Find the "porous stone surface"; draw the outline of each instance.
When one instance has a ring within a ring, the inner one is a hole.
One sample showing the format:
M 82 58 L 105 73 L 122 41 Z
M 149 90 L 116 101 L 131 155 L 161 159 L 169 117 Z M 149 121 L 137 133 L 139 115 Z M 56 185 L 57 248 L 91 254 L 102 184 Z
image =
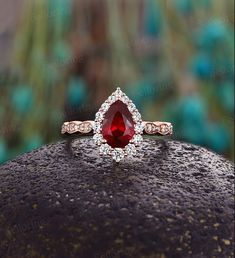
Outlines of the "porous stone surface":
M 167 140 L 146 139 L 140 149 L 136 158 L 130 158 L 118 164 L 107 158 L 99 157 L 97 148 L 89 137 L 73 141 L 70 149 L 65 141 L 45 146 L 30 153 L 23 155 L 0 167 L 0 258 L 27 258 L 31 257 L 42 258 L 67 258 L 71 257 L 82 258 L 132 258 L 146 257 L 151 258 L 206 257 L 233 257 L 233 226 L 234 204 L 233 195 L 234 165 L 218 155 L 198 146 Z

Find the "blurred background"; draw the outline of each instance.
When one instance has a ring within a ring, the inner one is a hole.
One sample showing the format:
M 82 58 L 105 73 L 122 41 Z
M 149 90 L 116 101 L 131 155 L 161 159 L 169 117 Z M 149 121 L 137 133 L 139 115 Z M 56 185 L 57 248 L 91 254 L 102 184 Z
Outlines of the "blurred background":
M 77 119 L 93 119 L 96 111 L 104 100 L 119 86 L 136 104 L 145 120 L 160 120 L 173 122 L 175 131 L 174 138 L 206 147 L 232 160 L 234 156 L 234 4 L 233 0 L 79 0 L 0 0 L 0 163 L 45 144 L 61 139 L 60 128 L 63 121 Z

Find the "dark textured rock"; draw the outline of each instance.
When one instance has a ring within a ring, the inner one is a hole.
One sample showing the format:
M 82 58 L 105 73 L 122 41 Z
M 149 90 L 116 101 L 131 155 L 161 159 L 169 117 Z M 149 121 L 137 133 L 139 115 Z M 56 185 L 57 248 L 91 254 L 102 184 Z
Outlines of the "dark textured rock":
M 233 172 L 234 168 L 232 164 L 221 157 L 203 148 L 183 143 L 162 140 L 146 139 L 137 158 L 129 159 L 117 165 L 108 158 L 99 157 L 97 149 L 93 144 L 92 140 L 85 138 L 73 143 L 72 151 L 67 151 L 65 142 L 49 145 L 22 156 L 0 167 L 0 258 L 52 257 L 67 258 L 71 257 L 86 258 L 108 258 L 147 257 L 151 258 L 178 257 L 233 257 L 233 218 L 234 208 L 232 183 L 234 179 Z

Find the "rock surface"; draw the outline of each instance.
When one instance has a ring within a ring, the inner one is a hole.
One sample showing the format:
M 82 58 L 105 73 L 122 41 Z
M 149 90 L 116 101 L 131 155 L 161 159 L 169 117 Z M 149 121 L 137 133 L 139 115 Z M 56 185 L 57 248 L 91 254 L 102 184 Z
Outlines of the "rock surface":
M 116 165 L 110 158 L 103 158 L 98 155 L 97 149 L 90 138 L 83 138 L 73 142 L 69 150 L 66 142 L 48 145 L 20 157 L 0 167 L 0 258 L 32 258 L 67 258 L 71 257 L 82 258 L 133 258 L 146 257 L 150 258 L 183 257 L 233 257 L 233 221 L 234 209 L 233 192 L 234 168 L 233 164 L 221 157 L 203 148 L 188 144 L 166 140 L 146 139 L 136 158 L 128 159 Z

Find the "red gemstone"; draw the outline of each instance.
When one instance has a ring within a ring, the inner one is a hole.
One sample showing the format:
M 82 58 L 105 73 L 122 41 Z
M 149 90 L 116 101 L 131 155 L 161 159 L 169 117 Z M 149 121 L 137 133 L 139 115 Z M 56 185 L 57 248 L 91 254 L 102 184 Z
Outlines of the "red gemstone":
M 132 118 L 132 116 L 130 112 L 125 104 L 119 100 L 118 100 L 110 106 L 109 110 L 106 112 L 103 123 L 102 128 L 102 134 L 104 138 L 111 147 L 116 148 L 123 148 L 127 145 L 134 135 L 134 122 Z

